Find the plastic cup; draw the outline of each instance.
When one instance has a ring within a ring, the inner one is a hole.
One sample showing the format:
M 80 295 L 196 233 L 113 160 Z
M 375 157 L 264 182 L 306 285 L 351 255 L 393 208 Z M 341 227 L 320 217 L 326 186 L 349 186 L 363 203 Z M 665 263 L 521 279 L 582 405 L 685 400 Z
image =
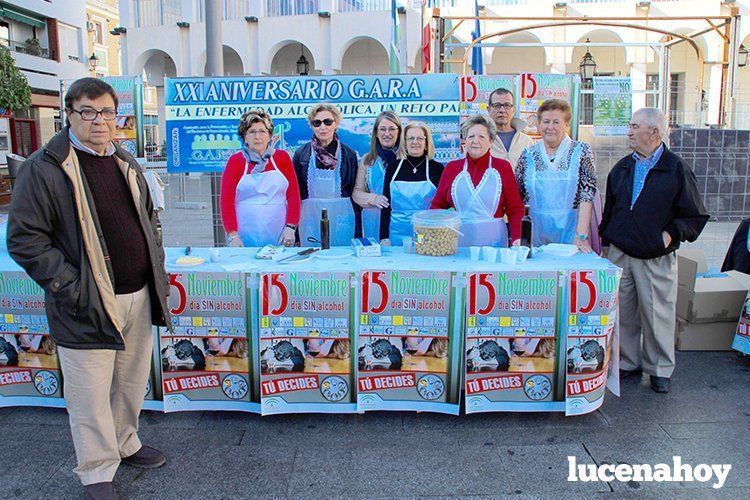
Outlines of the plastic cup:
M 489 246 L 483 246 L 482 249 L 483 259 L 488 262 L 495 263 L 497 259 L 497 249 Z
M 477 261 L 480 259 L 480 255 L 481 247 L 477 246 L 471 246 L 470 249 L 470 257 L 472 261 Z
M 515 265 L 517 261 L 517 252 L 513 249 L 504 248 L 500 250 L 500 255 L 501 263 L 508 265 Z
M 409 253 L 409 254 L 413 252 L 413 239 L 410 237 L 404 237 L 403 239 L 402 237 L 402 242 L 403 248 L 405 253 Z
M 210 248 L 209 251 L 210 262 L 215 263 L 220 260 L 220 252 L 219 248 Z
M 519 246 L 515 248 L 515 249 L 517 256 L 517 261 L 518 263 L 522 263 L 526 261 L 530 252 L 530 248 L 525 246 Z

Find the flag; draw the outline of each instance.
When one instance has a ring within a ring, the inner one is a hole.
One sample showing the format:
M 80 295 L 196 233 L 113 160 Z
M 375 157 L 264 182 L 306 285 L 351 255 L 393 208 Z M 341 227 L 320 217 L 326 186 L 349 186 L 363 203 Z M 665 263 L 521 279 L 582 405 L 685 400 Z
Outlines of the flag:
M 481 45 L 478 44 L 473 47 L 472 52 L 472 69 L 475 75 L 479 75 L 483 74 L 483 61 Z M 475 29 L 472 33 L 474 39 L 481 37 L 481 30 L 479 18 L 479 11 L 478 0 L 475 0 L 475 15 L 477 18 L 475 22 Z
M 389 70 L 391 74 L 401 74 L 401 64 L 399 46 L 399 38 L 398 33 L 399 27 L 397 5 L 396 0 L 391 0 L 391 16 L 392 20 L 391 27 L 391 37 L 389 53 Z
M 431 64 L 431 39 L 432 35 L 431 22 L 431 15 L 432 9 L 426 9 L 426 0 L 422 0 L 422 21 L 423 25 L 422 36 L 422 73 L 429 73 Z

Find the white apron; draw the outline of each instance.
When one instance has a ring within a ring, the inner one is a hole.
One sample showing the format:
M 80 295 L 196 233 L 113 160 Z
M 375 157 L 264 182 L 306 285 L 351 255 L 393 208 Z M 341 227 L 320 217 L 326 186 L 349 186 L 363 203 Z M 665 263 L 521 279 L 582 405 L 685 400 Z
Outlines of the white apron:
M 245 247 L 260 247 L 270 244 L 277 244 L 285 225 L 286 219 L 286 194 L 289 184 L 285 176 L 280 172 L 272 157 L 270 163 L 274 169 L 261 172 L 248 173 L 249 163 L 245 162 L 244 174 L 236 187 L 235 200 L 235 208 L 238 225 L 238 234 Z
M 460 232 L 464 234 L 459 239 L 459 246 L 481 246 L 508 247 L 507 227 L 503 219 L 494 217 L 502 192 L 502 182 L 499 172 L 490 165 L 485 172 L 477 186 L 475 187 L 468 172 L 468 164 L 465 160 L 462 172 L 454 179 L 451 189 L 451 193 L 454 205 L 461 218 Z
M 402 246 L 402 239 L 406 237 L 413 237 L 413 229 L 411 218 L 414 213 L 428 209 L 436 191 L 436 186 L 430 181 L 429 172 L 429 160 L 425 159 L 425 181 L 399 181 L 393 180 L 390 185 L 391 202 L 391 213 L 389 233 L 389 240 L 393 246 Z M 394 174 L 393 179 L 397 178 L 404 160 L 402 158 Z
M 573 244 L 577 221 L 577 210 L 573 209 L 573 204 L 577 190 L 581 155 L 581 147 L 574 147 L 570 164 L 566 170 L 565 166 L 572 142 L 567 136 L 561 143 L 555 156 L 555 161 L 551 161 L 544 146 L 543 141 L 539 141 L 526 151 L 527 158 L 526 185 L 529 195 L 530 213 L 533 224 L 533 246 L 539 246 L 549 243 Z M 539 171 L 533 157 L 532 148 L 535 148 L 547 167 Z
M 302 246 L 319 246 L 308 241 L 309 236 L 320 241 L 320 222 L 322 209 L 327 209 L 330 231 L 330 246 L 350 246 L 355 231 L 355 215 L 350 198 L 341 198 L 341 177 L 340 173 L 341 159 L 341 148 L 339 143 L 336 167 L 332 170 L 316 168 L 315 152 L 312 148 L 308 168 L 307 186 L 308 190 L 308 199 L 302 200 L 300 221 L 299 228 L 300 242 Z
M 364 237 L 371 237 L 379 242 L 381 208 L 375 207 L 364 207 L 362 210 L 362 220 Z M 382 160 L 379 156 L 372 166 L 367 169 L 367 183 L 368 191 L 373 194 L 382 195 L 384 190 L 385 170 Z

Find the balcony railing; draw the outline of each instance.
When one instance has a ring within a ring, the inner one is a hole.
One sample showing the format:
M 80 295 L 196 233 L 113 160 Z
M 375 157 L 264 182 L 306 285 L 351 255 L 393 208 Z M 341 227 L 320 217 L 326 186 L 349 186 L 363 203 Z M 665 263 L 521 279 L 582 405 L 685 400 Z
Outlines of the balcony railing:
M 307 15 L 317 13 L 319 9 L 319 0 L 265 0 L 265 14 L 270 17 L 293 15 Z
M 391 0 L 338 0 L 338 12 L 352 12 L 391 10 Z M 400 1 L 396 3 L 400 5 Z
M 50 59 L 50 52 L 48 48 L 39 46 L 40 45 L 20 42 L 3 38 L 0 38 L 0 44 L 10 49 L 11 51 L 43 58 Z

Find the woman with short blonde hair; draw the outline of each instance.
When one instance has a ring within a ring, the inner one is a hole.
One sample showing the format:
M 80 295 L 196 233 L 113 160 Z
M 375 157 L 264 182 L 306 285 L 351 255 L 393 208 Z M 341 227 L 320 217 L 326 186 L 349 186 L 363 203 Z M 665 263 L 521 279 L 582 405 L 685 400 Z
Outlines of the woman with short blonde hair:
M 380 238 L 396 246 L 401 245 L 404 238 L 411 238 L 413 234 L 411 218 L 414 213 L 428 209 L 435 193 L 443 170 L 443 165 L 433 160 L 434 150 L 432 135 L 426 123 L 419 121 L 411 121 L 404 127 L 402 135 L 398 161 L 389 166 L 385 174 L 384 193 L 390 205 L 383 210 L 380 228 Z
M 360 207 L 351 200 L 357 173 L 357 153 L 341 142 L 338 135 L 338 128 L 342 120 L 342 115 L 335 105 L 327 103 L 313 105 L 308 115 L 308 121 L 313 133 L 312 140 L 295 150 L 293 161 L 300 188 L 301 208 L 299 228 L 299 235 L 301 246 L 321 245 L 320 223 L 322 211 L 326 209 L 329 222 L 331 246 L 349 246 L 353 237 L 361 235 Z
M 402 129 L 401 120 L 395 112 L 389 110 L 383 112 L 375 119 L 370 140 L 370 150 L 363 158 L 359 166 L 354 190 L 351 198 L 362 207 L 362 223 L 364 236 L 379 239 L 382 210 L 388 206 L 388 199 L 383 195 L 385 175 L 388 166 L 396 161 L 398 153 L 403 145 L 400 140 Z

